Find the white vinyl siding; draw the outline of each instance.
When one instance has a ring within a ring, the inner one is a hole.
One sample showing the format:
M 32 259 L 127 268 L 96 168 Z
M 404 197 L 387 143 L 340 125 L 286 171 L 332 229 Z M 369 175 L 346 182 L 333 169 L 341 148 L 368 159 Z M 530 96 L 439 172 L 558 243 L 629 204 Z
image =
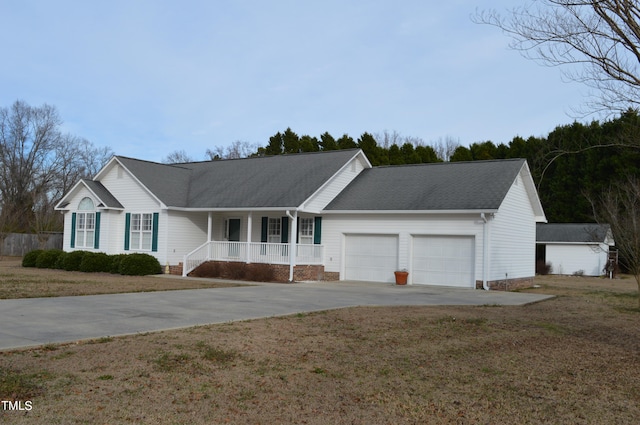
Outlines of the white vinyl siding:
M 394 273 L 398 268 L 398 235 L 345 235 L 345 278 L 349 280 L 393 282 L 394 278 Z
M 494 219 L 489 221 L 489 241 L 490 247 L 488 281 L 530 277 L 535 276 L 535 261 L 536 227 L 535 218 L 530 200 L 520 175 L 518 175 L 517 179 L 511 187 Z
M 204 243 L 207 239 L 207 213 L 190 213 L 178 211 L 161 212 L 160 219 L 160 223 L 167 223 L 166 226 L 160 226 L 159 238 L 158 242 L 159 248 L 159 255 L 162 259 L 161 264 L 166 264 L 167 262 L 172 265 L 183 261 L 183 256 Z M 215 217 L 213 222 L 214 230 L 214 239 L 222 240 L 224 219 L 220 217 Z M 219 231 L 219 236 L 217 236 L 215 231 Z
M 546 244 L 546 262 L 552 265 L 551 274 L 557 274 L 572 275 L 577 273 L 581 273 L 587 276 L 598 276 L 604 274 L 603 270 L 607 261 L 608 246 L 603 244 Z

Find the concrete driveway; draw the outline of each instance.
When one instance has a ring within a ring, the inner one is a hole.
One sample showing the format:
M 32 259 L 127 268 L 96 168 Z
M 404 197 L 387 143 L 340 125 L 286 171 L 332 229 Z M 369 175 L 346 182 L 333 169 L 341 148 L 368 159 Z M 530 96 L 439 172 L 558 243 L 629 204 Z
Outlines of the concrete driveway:
M 226 288 L 69 297 L 0 300 L 0 350 L 66 342 L 110 336 L 116 336 L 234 321 L 278 316 L 356 306 L 463 305 L 521 305 L 541 301 L 551 297 L 546 295 L 421 286 L 397 286 L 389 284 L 354 282 L 332 283 L 263 284 Z

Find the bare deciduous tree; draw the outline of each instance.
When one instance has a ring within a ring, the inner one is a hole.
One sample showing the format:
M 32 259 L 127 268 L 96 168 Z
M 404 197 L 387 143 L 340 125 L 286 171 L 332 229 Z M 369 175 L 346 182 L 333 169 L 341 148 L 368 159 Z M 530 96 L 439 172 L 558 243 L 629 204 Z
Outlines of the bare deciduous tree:
M 0 223 L 4 232 L 19 232 L 60 230 L 61 224 L 60 215 L 54 213 L 53 208 L 59 199 L 81 178 L 89 177 L 95 173 L 112 154 L 110 148 L 95 148 L 89 141 L 67 134 L 62 134 L 59 129 L 62 122 L 55 107 L 48 105 L 33 107 L 22 101 L 16 101 L 10 108 L 0 108 Z
M 443 139 L 441 138 L 437 141 L 430 144 L 436 153 L 439 159 L 446 162 L 450 161 L 451 156 L 453 155 L 457 148 L 461 146 L 460 141 L 450 136 L 448 136 Z
M 476 22 L 496 26 L 513 39 L 510 46 L 527 57 L 549 66 L 563 66 L 566 76 L 571 80 L 583 83 L 595 91 L 586 112 L 607 111 L 624 111 L 631 107 L 636 108 L 640 105 L 640 6 L 637 0 L 533 0 L 525 5 L 509 10 L 506 17 L 494 10 L 479 12 L 473 18 Z
M 54 183 L 51 187 L 48 197 L 56 203 L 68 190 L 82 178 L 90 178 L 97 174 L 102 167 L 113 155 L 113 151 L 108 147 L 95 147 L 92 143 L 85 139 L 69 134 L 65 134 L 60 137 L 60 141 L 55 148 L 53 155 Z
M 212 149 L 207 149 L 206 154 L 209 160 L 226 159 L 237 159 L 250 157 L 258 152 L 259 145 L 255 143 L 251 143 L 246 141 L 235 141 L 230 145 L 225 147 L 221 146 L 217 146 Z
M 51 154 L 59 142 L 60 135 L 58 129 L 61 121 L 55 108 L 46 104 L 38 108 L 34 108 L 21 101 L 17 101 L 9 108 L 0 108 L 0 163 L 1 167 L 0 186 L 0 195 L 2 199 L 2 212 L 5 224 L 20 232 L 28 229 L 33 217 L 33 199 L 45 192 L 54 172 L 52 167 Z
M 162 163 L 169 164 L 177 164 L 181 163 L 194 162 L 194 160 L 191 156 L 187 154 L 185 150 L 176 150 L 165 157 L 162 161 Z
M 628 177 L 626 180 L 611 186 L 597 198 L 591 197 L 590 199 L 597 221 L 610 224 L 615 243 L 621 253 L 620 261 L 635 278 L 640 294 L 640 180 L 636 177 Z
M 399 146 L 403 144 L 401 134 L 395 130 L 391 131 L 385 130 L 381 133 L 375 133 L 373 136 L 376 141 L 378 145 L 384 149 L 389 149 L 393 145 Z

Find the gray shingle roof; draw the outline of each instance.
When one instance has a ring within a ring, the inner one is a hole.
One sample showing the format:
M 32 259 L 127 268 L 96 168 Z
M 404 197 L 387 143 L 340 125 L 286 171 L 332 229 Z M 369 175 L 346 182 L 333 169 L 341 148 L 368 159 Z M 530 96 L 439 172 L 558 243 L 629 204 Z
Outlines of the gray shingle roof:
M 437 210 L 497 210 L 524 164 L 524 159 L 441 163 L 398 166 L 378 167 L 365 170 L 327 206 L 326 210 L 422 210 L 426 211 Z
M 101 182 L 91 180 L 83 179 L 83 183 L 99 198 L 103 205 L 98 207 L 115 208 L 122 209 L 123 207 L 119 201 L 103 186 Z
M 190 208 L 256 208 L 281 207 L 286 208 L 299 206 L 351 159 L 357 154 L 358 150 L 351 149 L 317 153 L 309 153 L 228 160 L 199 162 L 168 165 L 122 157 L 117 157 L 137 178 L 167 206 Z
M 539 243 L 543 242 L 568 243 L 585 243 L 604 242 L 611 227 L 606 224 L 582 223 L 538 223 L 536 227 L 536 241 Z

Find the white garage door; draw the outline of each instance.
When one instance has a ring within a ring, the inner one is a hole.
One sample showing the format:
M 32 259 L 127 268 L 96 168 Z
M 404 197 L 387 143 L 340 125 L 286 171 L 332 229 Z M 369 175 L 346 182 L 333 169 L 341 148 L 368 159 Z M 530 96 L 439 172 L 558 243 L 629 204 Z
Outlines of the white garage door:
M 412 279 L 413 284 L 420 284 L 452 286 L 471 288 L 475 287 L 474 268 L 475 261 L 474 248 L 474 238 L 462 236 L 417 236 L 413 238 Z
M 345 279 L 350 280 L 377 281 L 382 282 L 395 282 L 394 272 L 398 266 L 398 236 L 390 235 L 347 235 L 345 239 Z

